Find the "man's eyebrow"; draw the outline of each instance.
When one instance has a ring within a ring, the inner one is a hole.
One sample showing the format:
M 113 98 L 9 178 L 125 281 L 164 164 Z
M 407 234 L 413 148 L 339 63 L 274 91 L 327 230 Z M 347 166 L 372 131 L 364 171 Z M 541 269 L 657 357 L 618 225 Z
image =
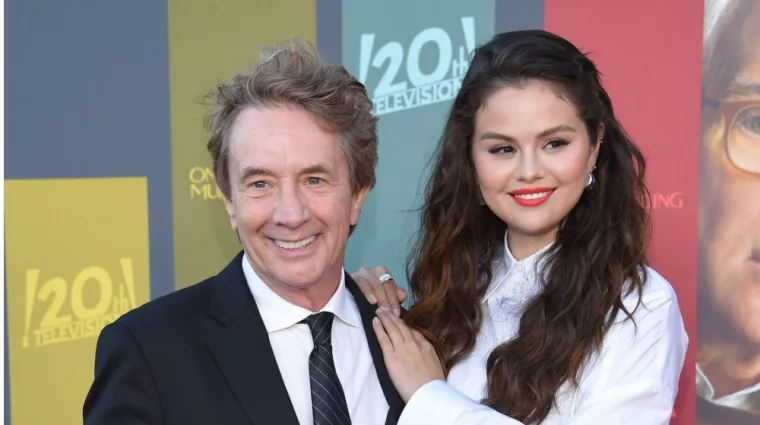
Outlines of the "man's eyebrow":
M 260 167 L 246 167 L 241 171 L 240 176 L 241 181 L 244 181 L 253 176 L 265 176 L 272 177 L 276 174 L 274 172 L 268 169 Z
M 246 167 L 241 171 L 240 176 L 242 182 L 254 176 L 271 177 L 276 177 L 276 175 L 273 171 L 263 167 Z M 333 174 L 327 166 L 323 164 L 313 164 L 315 165 L 308 166 L 299 171 L 301 175 L 310 174 L 324 174 L 331 175 Z
M 760 82 L 754 81 L 749 78 L 745 76 L 739 75 L 732 82 L 729 86 L 727 92 L 732 95 L 743 96 L 760 96 Z
M 303 175 L 306 174 L 325 174 L 332 175 L 332 173 L 328 167 L 322 164 L 317 164 L 306 167 L 299 172 Z

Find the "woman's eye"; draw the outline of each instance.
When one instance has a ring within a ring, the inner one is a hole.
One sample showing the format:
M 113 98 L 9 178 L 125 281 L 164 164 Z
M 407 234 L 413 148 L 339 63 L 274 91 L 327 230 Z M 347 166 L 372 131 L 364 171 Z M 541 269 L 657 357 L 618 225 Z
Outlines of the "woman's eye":
M 515 152 L 514 148 L 510 146 L 499 146 L 488 149 L 489 153 L 494 154 L 501 154 L 501 155 Z
M 547 142 L 547 146 L 553 149 L 559 148 L 568 144 L 568 143 L 570 143 L 565 140 L 559 139 L 555 139 Z

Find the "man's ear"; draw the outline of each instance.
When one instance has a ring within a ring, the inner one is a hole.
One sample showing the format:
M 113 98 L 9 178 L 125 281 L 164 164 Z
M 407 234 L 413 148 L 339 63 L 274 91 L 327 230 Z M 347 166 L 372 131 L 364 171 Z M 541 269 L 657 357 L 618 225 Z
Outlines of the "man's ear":
M 351 226 L 356 226 L 360 215 L 361 209 L 370 191 L 370 187 L 366 187 L 359 190 L 352 198 L 352 204 L 350 220 L 351 220 Z
M 224 205 L 230 219 L 231 228 L 237 232 L 237 225 L 235 211 L 233 202 L 225 195 L 223 198 Z

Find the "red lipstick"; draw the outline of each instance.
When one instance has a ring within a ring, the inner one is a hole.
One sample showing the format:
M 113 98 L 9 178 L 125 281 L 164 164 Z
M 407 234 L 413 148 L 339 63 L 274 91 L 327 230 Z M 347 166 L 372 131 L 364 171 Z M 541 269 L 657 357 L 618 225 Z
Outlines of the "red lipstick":
M 518 205 L 525 207 L 536 207 L 546 202 L 550 198 L 554 191 L 554 188 L 537 187 L 539 188 L 530 188 L 520 189 L 510 192 L 509 193 Z

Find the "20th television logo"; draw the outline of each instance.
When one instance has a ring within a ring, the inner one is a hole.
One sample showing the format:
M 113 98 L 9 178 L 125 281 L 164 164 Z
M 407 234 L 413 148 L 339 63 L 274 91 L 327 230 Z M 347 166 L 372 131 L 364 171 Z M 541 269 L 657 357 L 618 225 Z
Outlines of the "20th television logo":
M 469 56 L 475 47 L 475 17 L 462 17 L 460 21 L 464 45 L 454 46 L 451 34 L 441 27 L 431 27 L 422 30 L 413 37 L 406 50 L 400 41 L 390 41 L 375 49 L 376 33 L 361 34 L 360 50 L 359 79 L 366 85 L 370 67 L 381 70 L 382 74 L 376 84 L 367 88 L 373 96 L 374 112 L 376 116 L 429 105 L 454 99 L 461 85 L 462 79 L 469 65 Z M 438 60 L 434 67 L 424 65 L 420 63 L 421 51 L 428 45 L 435 46 Z
M 25 325 L 22 343 L 23 348 L 39 347 L 96 337 L 105 326 L 136 306 L 134 268 L 132 258 L 120 258 L 118 275 L 114 276 L 103 267 L 91 266 L 82 269 L 69 281 L 59 276 L 45 276 L 41 269 L 27 269 L 25 279 Z M 39 323 L 33 323 L 33 318 L 39 317 L 41 312 Z

